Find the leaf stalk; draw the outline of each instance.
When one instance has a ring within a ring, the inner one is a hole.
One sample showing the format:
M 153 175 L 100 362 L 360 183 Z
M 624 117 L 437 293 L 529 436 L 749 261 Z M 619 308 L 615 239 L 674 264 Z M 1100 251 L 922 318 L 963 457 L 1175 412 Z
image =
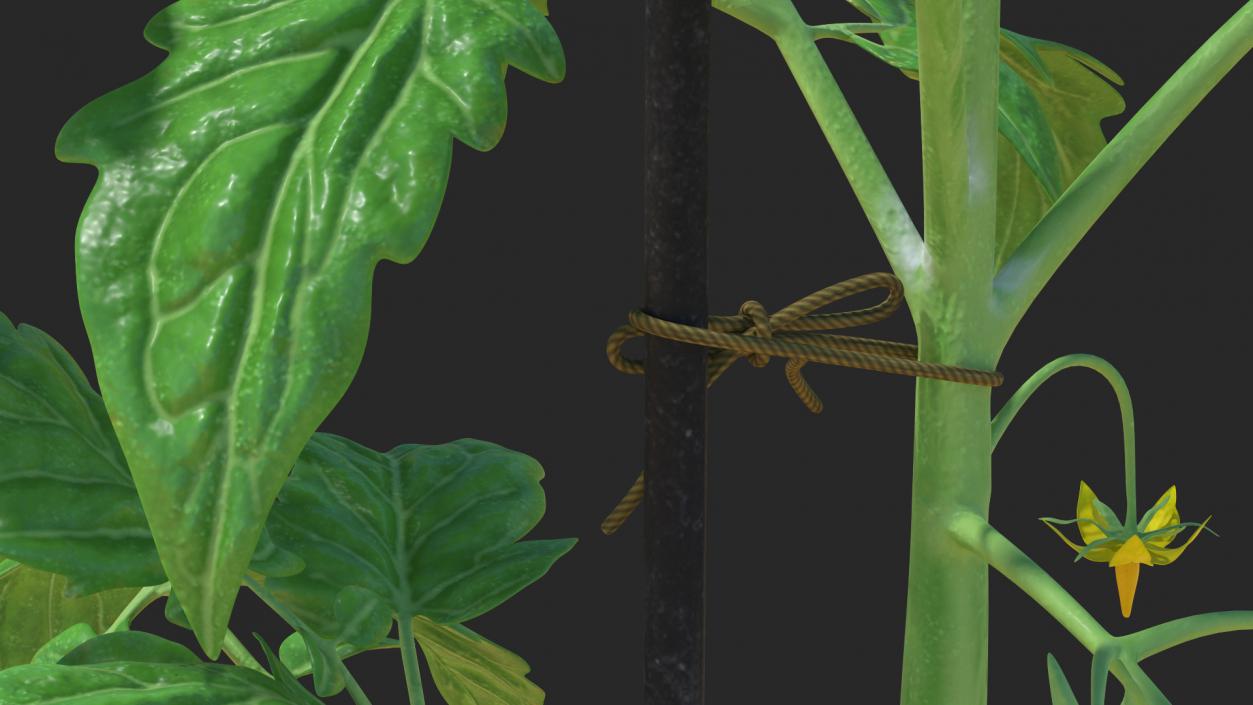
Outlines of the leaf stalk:
M 1253 47 L 1253 0 L 1249 0 L 1190 57 L 1097 155 L 1045 214 L 997 273 L 993 287 L 1001 317 L 1000 329 L 1002 338 L 1006 341 L 1031 304 L 1068 255 L 1148 160 L 1210 91 Z

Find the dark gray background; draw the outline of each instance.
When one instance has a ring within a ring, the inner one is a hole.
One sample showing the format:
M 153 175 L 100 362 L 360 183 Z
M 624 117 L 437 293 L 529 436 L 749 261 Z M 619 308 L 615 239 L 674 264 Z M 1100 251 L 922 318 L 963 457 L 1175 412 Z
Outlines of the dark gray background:
M 618 0 L 552 0 L 553 21 L 567 46 L 570 75 L 560 87 L 510 75 L 511 123 L 503 143 L 489 155 L 458 147 L 446 203 L 429 245 L 416 263 L 379 267 L 371 336 L 360 374 L 324 428 L 379 448 L 476 436 L 530 453 L 545 463 L 550 510 L 536 537 L 578 536 L 581 542 L 545 579 L 471 626 L 528 658 L 553 705 L 638 703 L 641 691 L 641 528 L 638 520 L 608 539 L 596 527 L 641 466 L 642 381 L 616 374 L 604 359 L 603 340 L 641 298 L 641 3 Z M 1097 375 L 1068 371 L 1039 392 L 1002 443 L 995 458 L 994 522 L 1115 631 L 1137 629 L 1197 611 L 1253 607 L 1253 491 L 1248 454 L 1248 282 L 1252 66 L 1246 60 L 1202 104 L 1093 229 L 1031 310 L 1001 360 L 1007 387 L 994 392 L 994 408 L 1032 371 L 1062 353 L 1091 352 L 1112 360 L 1129 380 L 1137 407 L 1142 505 L 1176 482 L 1185 521 L 1212 515 L 1221 538 L 1201 537 L 1178 564 L 1144 572 L 1131 621 L 1119 616 L 1112 571 L 1073 556 L 1035 517 L 1071 515 L 1080 478 L 1121 512 L 1121 442 L 1115 399 Z M 859 702 L 889 703 L 897 698 L 906 579 L 913 384 L 910 380 L 836 368 L 807 370 L 829 409 L 814 417 L 792 396 L 778 361 L 761 371 L 740 363 L 710 394 L 708 694 L 710 703 L 833 701 L 860 690 Z M 750 296 L 773 309 L 835 281 L 887 266 L 803 100 L 769 40 L 725 16 L 715 14 L 712 130 L 711 311 L 731 313 Z M 88 368 L 90 358 L 74 295 L 72 241 L 77 215 L 95 176 L 89 168 L 57 164 L 51 149 L 60 124 L 86 101 L 143 73 L 161 58 L 139 33 L 163 0 L 97 3 L 51 0 L 6 6 L 4 131 L 9 182 L 2 192 L 8 236 L 0 250 L 0 311 L 53 333 Z M 1104 123 L 1109 136 L 1241 2 L 1005 2 L 1004 26 L 1089 50 L 1123 74 L 1129 113 Z M 992 577 L 991 700 L 995 703 L 1047 703 L 1044 652 L 1055 652 L 1076 687 L 1085 683 L 1089 660 L 1073 639 L 1001 577 Z M 920 219 L 917 85 L 847 44 L 823 48 L 898 189 Z M 1152 659 L 1145 666 L 1177 704 L 1245 701 L 1253 636 L 1218 636 Z M 383 651 L 353 663 L 379 704 L 402 699 L 400 659 Z M 282 627 L 244 594 L 234 626 L 280 640 Z M 832 0 L 797 2 L 811 22 L 853 20 L 857 13 Z M 871 333 L 910 340 L 905 313 Z M 153 612 L 140 624 L 176 634 Z

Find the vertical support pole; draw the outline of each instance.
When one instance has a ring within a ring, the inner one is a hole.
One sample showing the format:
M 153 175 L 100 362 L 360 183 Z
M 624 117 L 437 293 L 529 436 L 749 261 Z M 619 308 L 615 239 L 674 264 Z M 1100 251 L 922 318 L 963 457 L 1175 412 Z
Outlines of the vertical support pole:
M 706 453 L 705 432 L 706 351 L 702 348 L 649 337 L 647 341 L 645 386 L 646 484 L 644 507 L 646 576 L 645 619 L 645 705 L 704 705 L 704 586 Z M 707 134 L 710 0 L 645 0 L 645 139 L 644 234 L 646 281 L 644 310 L 659 318 L 702 327 L 707 324 Z

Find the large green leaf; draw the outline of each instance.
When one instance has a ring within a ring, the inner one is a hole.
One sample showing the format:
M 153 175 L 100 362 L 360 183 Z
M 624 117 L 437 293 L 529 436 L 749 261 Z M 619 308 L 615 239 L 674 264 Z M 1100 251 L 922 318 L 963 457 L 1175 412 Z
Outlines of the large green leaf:
M 460 625 L 441 625 L 422 617 L 413 619 L 414 633 L 424 652 L 435 684 L 449 705 L 542 705 L 546 696 L 541 689 L 525 677 L 531 667 L 520 657 Z
M 318 434 L 307 446 L 270 515 L 269 528 L 277 544 L 303 558 L 307 568 L 296 576 L 267 579 L 266 587 L 317 635 L 333 646 L 356 639 L 358 648 L 385 635 L 393 618 L 410 620 L 419 615 L 438 623 L 460 623 L 487 612 L 545 574 L 556 559 L 570 549 L 574 540 L 519 541 L 543 516 L 545 505 L 540 464 L 530 457 L 487 442 L 465 439 L 441 445 L 406 445 L 382 454 L 337 436 Z M 313 668 L 319 694 L 327 695 L 337 687 L 314 655 Z M 371 597 L 387 607 L 381 614 Z
M 0 552 L 29 566 L 67 577 L 54 581 L 47 576 L 45 586 L 77 596 L 115 587 L 138 587 L 163 583 L 166 579 L 131 474 L 108 420 L 103 402 L 68 353 L 49 335 L 29 325 L 14 326 L 0 313 Z M 251 566 L 272 575 L 296 573 L 304 567 L 299 558 L 278 548 L 264 532 Z
M 171 53 L 152 73 L 87 105 L 65 126 L 56 146 L 62 160 L 98 165 L 102 174 L 81 218 L 76 247 L 79 295 L 106 402 L 139 489 L 162 560 L 206 652 L 216 655 L 238 587 L 272 502 L 303 445 L 346 389 L 362 357 L 368 326 L 372 272 L 379 260 L 411 261 L 423 247 L 435 219 L 447 181 L 453 137 L 484 151 L 498 142 L 505 124 L 504 68 L 511 65 L 550 82 L 561 79 L 565 65 L 559 42 L 540 10 L 523 0 L 181 0 L 160 13 L 145 30 L 148 40 Z
M 1108 81 L 1121 85 L 1122 81 L 1113 71 L 1086 53 L 1061 44 L 1002 30 L 1000 53 L 998 104 L 998 144 L 997 267 L 1004 262 L 1053 202 L 1106 144 L 1099 121 L 1124 110 L 1123 99 Z M 883 41 L 879 44 L 853 32 L 856 25 L 830 25 L 813 28 L 817 37 L 837 38 L 851 43 L 916 79 L 918 67 L 914 0 L 848 0 L 857 10 L 888 27 L 873 30 Z
M 78 590 L 85 593 L 109 587 L 153 585 L 166 581 L 138 497 L 103 404 L 69 354 L 46 333 L 27 325 L 16 327 L 0 313 L 0 554 L 37 568 L 69 576 Z
M 76 624 L 85 623 L 98 634 L 108 628 L 138 591 L 133 589 L 110 590 L 79 598 L 64 597 L 67 581 L 65 577 L 40 571 L 11 561 L 0 560 L 0 669 L 29 663 L 42 646 Z
M 156 663 L 117 662 L 82 666 L 52 665 L 26 665 L 0 672 L 0 705 L 50 705 L 54 703 L 81 705 L 151 705 L 155 703 L 176 703 L 180 705 L 311 705 L 317 702 L 310 696 L 300 697 L 275 680 L 249 669 L 215 664 L 187 665 Z

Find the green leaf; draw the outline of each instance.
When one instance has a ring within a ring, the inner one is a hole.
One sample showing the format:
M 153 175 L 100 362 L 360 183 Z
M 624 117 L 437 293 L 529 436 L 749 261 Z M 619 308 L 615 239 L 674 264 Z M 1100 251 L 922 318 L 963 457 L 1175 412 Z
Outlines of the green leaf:
M 1054 138 L 1058 163 L 1058 185 L 1063 192 L 1107 142 L 1099 123 L 1105 118 L 1122 112 L 1126 103 L 1106 79 L 1118 77 L 1104 67 L 1104 79 L 1091 69 L 1100 63 L 1079 51 L 1054 43 L 1018 35 L 1019 43 L 1002 42 L 1001 58 L 1027 83 L 1036 98 Z M 1003 139 L 998 148 L 997 265 L 1001 265 L 1018 246 L 1054 201 L 1020 152 Z M 1029 58 L 1018 48 L 1023 43 L 1035 49 L 1035 57 Z M 1048 70 L 1043 72 L 1036 68 L 1037 61 Z
M 278 683 L 265 675 L 245 668 L 213 664 L 188 665 L 121 662 L 86 666 L 46 665 L 26 665 L 0 672 L 0 705 L 48 705 L 52 703 L 73 703 L 77 705 L 150 705 L 154 703 L 177 703 L 181 705 L 309 705 L 312 700 L 294 698 L 286 694 Z
M 1060 165 L 1054 135 L 1040 104 L 1028 83 L 1004 61 L 999 66 L 998 109 L 998 129 L 1000 134 L 1011 143 L 1018 157 L 1025 162 L 1051 201 L 1056 199 L 1061 193 Z
M 31 663 L 40 664 L 55 664 L 76 647 L 97 636 L 97 632 L 91 625 L 84 623 L 78 623 L 66 629 L 41 646 L 30 660 Z
M 69 354 L 46 333 L 26 324 L 16 327 L 0 313 L 0 554 L 36 568 L 69 576 L 79 592 L 88 593 L 111 587 L 138 587 L 166 581 L 138 497 L 103 404 Z
M 33 567 L 69 577 L 57 588 L 78 596 L 118 586 L 138 587 L 163 583 L 166 579 L 126 461 L 122 455 L 102 402 L 70 355 L 49 335 L 29 325 L 14 326 L 0 313 L 0 551 Z M 298 557 L 276 546 L 264 531 L 251 566 L 272 575 L 293 574 L 304 568 Z
M 316 705 L 319 701 L 311 695 L 298 681 L 296 677 L 274 653 L 264 639 L 259 634 L 253 633 L 254 638 L 260 643 L 269 668 L 279 689 L 294 701 Z
M 201 662 L 199 658 L 184 646 L 150 633 L 135 631 L 121 631 L 101 635 L 85 642 L 70 651 L 58 662 L 62 665 L 77 666 L 119 662 L 163 663 L 176 664 L 197 664 Z
M 525 676 L 531 669 L 523 659 L 461 625 L 441 625 L 422 617 L 413 619 L 414 633 L 425 655 L 435 684 L 449 705 L 542 705 L 546 694 Z
M 1046 658 L 1051 700 L 1051 705 L 1078 705 L 1078 701 L 1065 676 L 1060 666 L 1052 654 L 1048 653 Z
M 1001 29 L 998 104 L 998 132 L 997 267 L 1003 263 L 1050 206 L 1106 143 L 1099 121 L 1122 111 L 1125 106 L 1119 94 L 1107 81 L 1122 85 L 1122 79 L 1105 65 L 1079 49 Z M 878 32 L 882 44 L 839 30 L 840 24 L 814 28 L 817 37 L 846 40 L 916 79 L 917 75 L 917 46 L 913 0 L 849 0 L 852 5 L 871 19 L 894 26 Z
M 97 165 L 102 173 L 80 221 L 76 254 L 80 302 L 110 414 L 134 476 L 167 573 L 207 654 L 217 655 L 235 596 L 270 506 L 307 439 L 343 394 L 361 361 L 367 334 L 372 273 L 379 260 L 409 262 L 423 249 L 444 193 L 454 138 L 483 151 L 497 143 L 505 126 L 504 70 L 508 65 L 551 82 L 563 77 L 564 60 L 558 40 L 542 14 L 527 0 L 181 0 L 151 21 L 145 36 L 171 54 L 154 72 L 91 103 L 70 120 L 57 141 L 60 159 Z
M 521 541 L 544 514 L 545 500 L 539 482 L 544 472 L 535 459 L 490 443 L 465 439 L 442 445 L 404 445 L 384 454 L 332 435 L 318 434 L 307 446 L 271 514 L 268 526 L 276 542 L 304 559 L 307 569 L 296 576 L 268 579 L 265 586 L 319 636 L 334 645 L 372 634 L 382 638 L 394 617 L 409 620 L 420 615 L 440 623 L 463 622 L 487 612 L 545 574 L 555 560 L 571 548 L 573 540 Z M 313 665 L 318 694 L 328 695 L 333 674 L 319 668 L 316 652 Z M 367 595 L 382 600 L 387 612 L 380 612 Z
M 110 626 L 138 591 L 134 589 L 119 589 L 97 593 L 87 597 L 71 598 L 64 596 L 67 581 L 66 577 L 40 571 L 8 560 L 0 563 L 0 670 L 31 662 L 41 647 L 79 623 L 85 623 L 95 633 L 103 632 Z
M 279 657 L 287 668 L 296 674 L 303 675 L 314 673 L 315 669 L 313 662 L 314 654 L 307 644 L 302 634 L 297 632 L 288 636 L 280 645 Z M 346 643 L 340 643 L 336 648 L 336 657 L 342 661 L 365 650 Z M 325 662 L 318 667 L 324 674 L 331 664 Z M 323 655 L 318 652 L 317 657 L 321 660 Z

